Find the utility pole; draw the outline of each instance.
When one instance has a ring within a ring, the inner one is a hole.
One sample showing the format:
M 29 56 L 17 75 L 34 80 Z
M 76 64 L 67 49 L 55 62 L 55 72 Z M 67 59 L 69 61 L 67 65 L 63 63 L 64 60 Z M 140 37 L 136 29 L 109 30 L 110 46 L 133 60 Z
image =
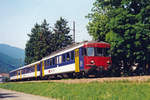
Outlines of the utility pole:
M 73 21 L 73 41 L 75 44 L 75 21 Z
M 20 64 L 19 67 L 22 67 L 22 58 L 20 58 L 19 61 Z

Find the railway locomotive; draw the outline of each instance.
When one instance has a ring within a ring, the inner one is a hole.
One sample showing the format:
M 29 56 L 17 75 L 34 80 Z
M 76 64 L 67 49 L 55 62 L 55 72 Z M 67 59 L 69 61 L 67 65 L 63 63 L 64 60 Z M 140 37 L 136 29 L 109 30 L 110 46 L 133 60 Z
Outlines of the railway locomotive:
M 93 75 L 97 76 L 101 75 L 109 70 L 112 62 L 109 50 L 110 52 L 110 44 L 103 42 L 95 42 L 91 41 L 89 42 L 85 42 L 77 43 L 62 49 L 58 51 L 54 52 L 48 56 L 41 59 L 41 60 L 19 68 L 12 71 L 10 71 L 10 80 L 13 81 L 22 80 L 45 79 L 49 79 L 59 77 L 63 78 L 66 77 L 72 77 L 70 78 L 77 77 L 88 77 L 89 75 Z

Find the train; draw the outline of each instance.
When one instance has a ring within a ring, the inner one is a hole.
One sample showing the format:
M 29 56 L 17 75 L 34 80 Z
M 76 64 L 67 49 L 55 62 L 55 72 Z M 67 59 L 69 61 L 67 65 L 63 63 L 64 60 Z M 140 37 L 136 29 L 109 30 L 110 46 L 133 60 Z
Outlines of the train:
M 10 80 L 10 81 L 29 80 L 47 79 L 60 78 L 65 78 L 67 77 L 72 78 L 76 78 L 87 77 L 91 75 L 95 75 L 97 77 L 104 74 L 104 72 L 107 72 L 110 68 L 112 63 L 110 51 L 110 44 L 105 42 L 86 41 L 86 42 L 75 43 L 75 44 L 68 46 L 60 50 L 56 51 L 45 57 L 44 57 L 40 60 L 30 64 L 16 69 L 9 72 Z

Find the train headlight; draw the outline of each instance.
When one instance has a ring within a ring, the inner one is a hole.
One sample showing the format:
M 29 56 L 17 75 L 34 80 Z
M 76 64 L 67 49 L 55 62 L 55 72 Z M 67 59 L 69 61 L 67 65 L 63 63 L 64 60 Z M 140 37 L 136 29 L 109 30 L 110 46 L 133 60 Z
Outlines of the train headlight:
M 95 63 L 94 60 L 91 60 L 90 63 L 93 64 Z
M 110 64 L 110 61 L 107 61 L 107 64 Z

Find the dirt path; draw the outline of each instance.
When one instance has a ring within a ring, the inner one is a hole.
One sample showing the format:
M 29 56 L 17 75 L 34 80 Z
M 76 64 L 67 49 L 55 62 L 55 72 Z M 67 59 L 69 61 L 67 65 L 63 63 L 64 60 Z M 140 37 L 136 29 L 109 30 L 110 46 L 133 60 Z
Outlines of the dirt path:
M 12 91 L 10 90 L 0 89 L 0 100 L 53 100 L 55 99 L 51 99 L 44 97 L 32 95 L 19 92 Z

